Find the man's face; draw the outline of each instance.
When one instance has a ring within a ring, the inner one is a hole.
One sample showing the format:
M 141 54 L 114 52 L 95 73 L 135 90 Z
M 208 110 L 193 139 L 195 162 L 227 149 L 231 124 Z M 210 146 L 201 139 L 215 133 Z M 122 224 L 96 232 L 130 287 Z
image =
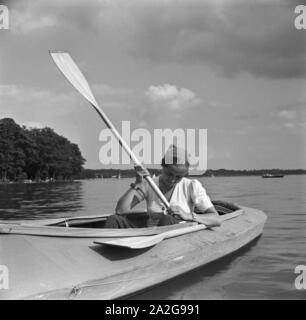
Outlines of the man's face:
M 168 187 L 172 187 L 173 186 L 177 183 L 185 176 L 186 176 L 187 172 L 183 172 L 179 173 L 175 171 L 175 168 L 171 168 L 176 166 L 174 165 L 173 165 L 169 168 L 170 167 L 163 167 L 162 171 L 162 175 L 161 175 L 163 183 Z

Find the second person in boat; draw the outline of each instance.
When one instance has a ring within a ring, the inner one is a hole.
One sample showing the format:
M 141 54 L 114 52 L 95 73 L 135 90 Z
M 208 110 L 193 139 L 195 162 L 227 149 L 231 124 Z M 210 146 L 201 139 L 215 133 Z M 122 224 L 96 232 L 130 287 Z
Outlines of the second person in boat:
M 119 200 L 116 207 L 116 214 L 109 217 L 105 225 L 106 228 L 134 228 L 135 226 L 126 216 L 136 205 L 145 200 L 146 201 L 148 217 L 146 227 L 157 226 L 162 226 L 180 223 L 183 221 L 196 221 L 204 224 L 208 227 L 220 226 L 220 221 L 219 216 L 204 188 L 198 180 L 186 178 L 189 170 L 189 161 L 187 152 L 184 150 L 172 145 L 167 151 L 162 160 L 162 170 L 161 175 L 154 178 L 153 179 L 170 204 L 170 209 L 166 212 L 163 204 L 144 178 L 149 172 L 140 167 L 136 167 L 136 182 L 131 184 L 130 188 Z M 194 213 L 196 208 L 197 214 Z

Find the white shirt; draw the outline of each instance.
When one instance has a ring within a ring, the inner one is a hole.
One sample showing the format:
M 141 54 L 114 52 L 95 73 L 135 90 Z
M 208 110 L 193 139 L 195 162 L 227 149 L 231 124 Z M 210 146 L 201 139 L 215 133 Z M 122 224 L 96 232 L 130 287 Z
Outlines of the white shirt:
M 181 207 L 185 212 L 190 214 L 194 212 L 195 207 L 201 211 L 205 211 L 209 208 L 214 206 L 201 183 L 197 180 L 190 179 L 186 178 L 182 178 L 175 186 L 169 202 L 170 204 L 177 205 Z M 144 196 L 139 194 L 138 200 L 141 201 L 145 199 L 147 203 L 147 209 L 148 213 L 153 212 L 159 212 L 163 211 L 164 206 L 161 201 L 146 181 L 145 180 L 138 186 L 143 190 Z M 159 186 L 159 177 L 153 178 L 153 179 L 157 186 Z

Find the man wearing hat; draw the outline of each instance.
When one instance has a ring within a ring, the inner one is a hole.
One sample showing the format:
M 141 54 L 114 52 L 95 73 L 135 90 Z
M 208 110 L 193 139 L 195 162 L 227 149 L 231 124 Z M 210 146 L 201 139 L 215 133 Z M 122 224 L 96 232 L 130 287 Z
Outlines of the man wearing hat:
M 154 178 L 153 179 L 170 204 L 170 208 L 165 216 L 165 210 L 164 205 L 148 184 L 142 177 L 149 174 L 147 170 L 143 170 L 137 167 L 135 168 L 137 175 L 136 182 L 131 184 L 131 187 L 119 200 L 116 207 L 116 214 L 109 217 L 105 226 L 107 228 L 130 228 L 135 226 L 123 216 L 120 214 L 129 212 L 136 205 L 146 199 L 148 217 L 147 226 L 160 226 L 174 224 L 184 221 L 197 221 L 203 223 L 208 227 L 220 226 L 218 214 L 204 188 L 198 180 L 185 178 L 188 174 L 189 166 L 188 156 L 185 150 L 179 148 L 174 145 L 171 145 L 162 160 L 162 170 L 161 175 Z M 194 213 L 196 207 L 198 215 Z

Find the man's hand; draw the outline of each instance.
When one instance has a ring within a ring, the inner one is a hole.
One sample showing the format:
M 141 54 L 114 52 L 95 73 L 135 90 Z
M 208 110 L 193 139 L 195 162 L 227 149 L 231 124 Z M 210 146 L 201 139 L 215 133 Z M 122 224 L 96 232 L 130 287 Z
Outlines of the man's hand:
M 180 206 L 176 205 L 170 205 L 170 207 L 168 211 L 168 213 L 175 216 L 187 221 L 192 219 L 191 215 L 183 210 Z
M 136 177 L 136 182 L 135 182 L 136 184 L 141 183 L 142 183 L 144 177 L 149 176 L 150 176 L 150 175 L 149 171 L 145 168 L 142 168 L 141 166 L 135 166 L 134 169 L 135 169 Z

